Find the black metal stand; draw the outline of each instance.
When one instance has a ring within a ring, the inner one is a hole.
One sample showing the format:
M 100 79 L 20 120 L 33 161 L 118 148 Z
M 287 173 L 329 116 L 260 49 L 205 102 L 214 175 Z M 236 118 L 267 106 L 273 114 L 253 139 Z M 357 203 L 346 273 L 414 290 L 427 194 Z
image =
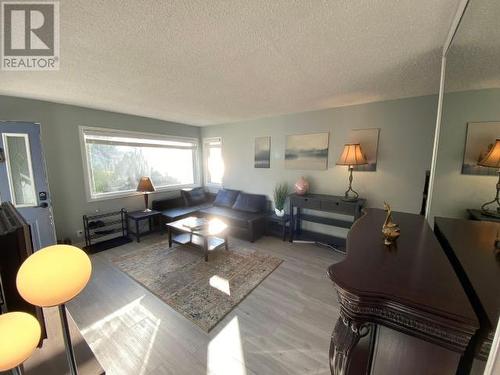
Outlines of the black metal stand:
M 58 306 L 62 328 L 66 354 L 71 375 L 76 375 L 78 374 L 76 362 L 71 340 L 69 328 L 66 311 L 65 304 L 62 304 Z
M 499 197 L 500 187 L 500 168 L 497 173 L 498 173 L 498 180 L 496 186 L 496 194 L 495 198 L 491 201 L 484 203 L 481 207 L 482 214 L 488 216 L 496 217 L 500 217 L 500 201 Z M 496 210 L 489 210 L 485 207 L 495 203 L 497 204 Z
M 352 185 L 353 177 L 352 173 L 353 171 L 353 167 L 351 166 L 349 166 L 349 186 L 347 191 L 345 192 L 343 200 L 346 201 L 357 201 L 359 197 L 359 195 L 356 191 L 352 189 Z M 352 193 L 354 194 L 349 194 Z
M 16 367 L 11 369 L 10 372 L 11 370 L 12 375 L 23 375 L 24 373 L 22 366 L 23 365 L 18 365 L 20 366 L 16 366 Z
M 90 253 L 94 253 L 121 245 L 132 241 L 128 237 L 128 220 L 126 219 L 127 211 L 123 207 L 120 211 L 117 211 L 94 215 L 83 215 L 83 221 L 86 247 L 83 249 Z

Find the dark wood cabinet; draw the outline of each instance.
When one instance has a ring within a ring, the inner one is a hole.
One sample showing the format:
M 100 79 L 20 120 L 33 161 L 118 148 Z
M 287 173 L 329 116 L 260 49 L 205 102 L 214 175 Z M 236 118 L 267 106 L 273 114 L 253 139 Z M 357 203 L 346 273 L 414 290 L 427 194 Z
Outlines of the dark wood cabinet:
M 330 362 L 332 374 L 363 373 L 349 368 L 358 342 L 365 336 L 376 331 L 376 327 L 380 327 L 380 334 L 376 336 L 375 354 L 372 368 L 374 374 L 453 374 L 462 369 L 461 359 L 464 355 L 471 339 L 479 327 L 479 321 L 453 268 L 426 220 L 421 215 L 393 212 L 393 219 L 401 227 L 401 236 L 393 246 L 385 246 L 380 232 L 387 213 L 379 209 L 367 209 L 366 214 L 354 224 L 348 235 L 347 244 L 347 254 L 345 260 L 329 267 L 328 274 L 335 286 L 340 305 L 340 315 L 331 338 Z
M 500 250 L 496 248 L 495 244 L 500 231 L 500 223 L 488 221 L 477 221 L 447 218 L 435 218 L 435 232 L 453 267 L 475 311 L 480 323 L 480 328 L 474 338 L 473 345 L 469 348 L 470 355 L 485 362 L 491 349 L 497 323 L 500 316 Z
M 25 301 L 18 293 L 16 285 L 16 277 L 19 268 L 26 258 L 30 256 L 33 252 L 31 234 L 29 226 L 10 202 L 5 202 L 0 205 L 0 276 L 1 288 L 3 295 L 1 299 L 2 301 L 1 312 L 14 311 L 23 311 L 29 313 L 38 318 L 42 328 L 42 339 L 46 337 L 45 328 L 42 309 L 34 306 Z

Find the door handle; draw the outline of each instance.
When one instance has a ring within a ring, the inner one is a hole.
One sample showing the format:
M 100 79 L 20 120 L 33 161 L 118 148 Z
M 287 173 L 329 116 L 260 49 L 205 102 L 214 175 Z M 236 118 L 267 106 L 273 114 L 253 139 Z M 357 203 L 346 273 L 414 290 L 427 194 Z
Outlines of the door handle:
M 46 208 L 48 207 L 48 203 L 46 202 L 41 202 L 38 207 L 42 208 Z

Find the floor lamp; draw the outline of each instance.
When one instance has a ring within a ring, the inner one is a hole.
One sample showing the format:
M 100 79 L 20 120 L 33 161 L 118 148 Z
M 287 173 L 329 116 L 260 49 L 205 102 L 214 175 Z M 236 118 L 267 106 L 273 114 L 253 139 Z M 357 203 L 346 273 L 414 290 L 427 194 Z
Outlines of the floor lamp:
M 54 245 L 42 249 L 34 253 L 26 259 L 19 269 L 16 280 L 19 293 L 25 300 L 34 305 L 42 307 L 49 307 L 58 306 L 62 328 L 67 358 L 71 374 L 76 375 L 78 372 L 71 340 L 65 305 L 69 301 L 80 293 L 89 281 L 91 274 L 91 262 L 87 254 L 78 248 L 68 245 Z
M 38 345 L 41 335 L 41 329 L 38 320 L 28 313 L 22 312 L 11 312 L 0 315 L 0 371 L 6 371 L 11 370 L 14 375 L 22 375 L 22 370 L 21 366 L 23 362 L 29 358 Z

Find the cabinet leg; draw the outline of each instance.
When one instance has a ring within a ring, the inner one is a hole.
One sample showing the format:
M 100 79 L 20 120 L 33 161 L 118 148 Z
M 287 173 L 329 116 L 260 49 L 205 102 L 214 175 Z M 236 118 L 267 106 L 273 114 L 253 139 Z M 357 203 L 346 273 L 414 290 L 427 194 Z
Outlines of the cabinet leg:
M 366 335 L 369 331 L 368 325 L 360 325 L 341 317 L 339 317 L 332 334 L 329 354 L 330 364 L 330 370 L 332 375 L 346 375 L 348 370 L 351 354 L 353 349 L 359 341 L 361 337 Z
M 168 236 L 169 248 L 173 247 L 172 246 L 172 231 L 169 227 L 168 232 Z
M 203 239 L 204 246 L 203 246 L 204 248 L 205 262 L 208 262 L 208 241 L 206 237 L 206 235 Z
M 135 227 L 136 231 L 136 241 L 139 242 L 140 242 L 140 238 L 139 225 L 139 220 L 136 220 L 135 223 L 136 229 Z

